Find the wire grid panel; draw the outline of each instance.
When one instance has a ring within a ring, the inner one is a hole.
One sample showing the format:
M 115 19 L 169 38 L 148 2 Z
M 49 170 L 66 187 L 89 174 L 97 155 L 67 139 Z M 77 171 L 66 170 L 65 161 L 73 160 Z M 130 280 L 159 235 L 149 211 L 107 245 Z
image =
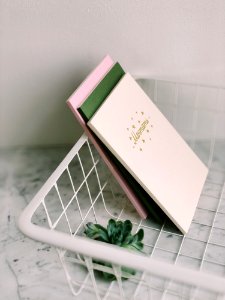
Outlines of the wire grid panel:
M 150 89 L 151 96 L 170 121 L 187 141 L 192 148 L 209 167 L 210 171 L 203 190 L 188 234 L 184 237 L 167 217 L 159 223 L 151 219 L 141 220 L 113 178 L 93 147 L 84 135 L 53 175 L 50 181 L 43 187 L 43 191 L 32 201 L 36 204 L 30 209 L 31 222 L 41 228 L 50 228 L 51 232 L 62 232 L 68 235 L 72 241 L 78 236 L 82 236 L 87 222 L 92 222 L 106 225 L 110 217 L 119 220 L 131 219 L 134 233 L 141 227 L 145 232 L 144 244 L 145 260 L 143 265 L 137 266 L 135 275 L 131 276 L 126 272 L 126 266 L 115 264 L 106 263 L 100 256 L 97 260 L 91 257 L 98 256 L 100 241 L 93 251 L 93 255 L 84 255 L 85 251 L 74 252 L 64 245 L 58 251 L 70 288 L 74 295 L 79 295 L 85 291 L 95 291 L 96 299 L 162 299 L 222 299 L 224 292 L 222 286 L 225 268 L 225 193 L 224 189 L 225 175 L 225 141 L 219 129 L 224 128 L 225 111 L 221 105 L 224 89 L 212 89 L 217 98 L 211 99 L 215 105 L 211 107 L 210 100 L 205 108 L 200 100 L 200 96 L 205 87 L 201 87 L 155 81 L 143 81 L 139 81 L 145 90 Z M 157 267 L 166 269 L 167 263 L 173 264 L 174 268 L 172 274 L 165 271 L 159 275 L 155 271 Z M 107 281 L 102 277 L 103 272 L 112 273 L 116 279 L 112 282 Z M 156 261 L 156 268 L 148 269 L 146 258 L 149 262 Z M 202 284 L 204 277 L 208 272 L 213 276 L 204 279 L 211 281 L 206 284 Z M 108 249 L 108 261 L 114 247 Z M 194 96 L 188 101 L 185 97 L 190 94 Z M 49 234 L 44 241 L 51 243 Z M 134 258 L 137 262 L 139 258 L 136 254 Z M 167 94 L 167 102 L 163 102 Z M 194 276 L 190 284 L 190 276 Z M 179 115 L 184 113 L 183 118 Z M 194 272 L 189 274 L 190 269 Z M 202 120 L 205 122 L 203 127 Z M 199 275 L 198 270 L 202 271 Z

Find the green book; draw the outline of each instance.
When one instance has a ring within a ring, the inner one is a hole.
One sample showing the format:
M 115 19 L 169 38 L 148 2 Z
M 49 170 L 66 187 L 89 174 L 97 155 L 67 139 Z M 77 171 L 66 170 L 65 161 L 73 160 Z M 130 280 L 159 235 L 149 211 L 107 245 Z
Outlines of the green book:
M 106 75 L 103 79 L 91 93 L 83 103 L 78 109 L 83 118 L 86 122 L 90 119 L 101 105 L 112 90 L 123 76 L 125 73 L 119 63 L 116 63 Z
M 116 63 L 92 92 L 78 109 L 79 112 L 85 121 L 88 122 L 107 97 L 123 76 L 125 73 L 119 63 Z M 151 216 L 156 220 L 161 222 L 164 214 L 162 210 L 158 206 L 141 186 L 127 170 L 111 152 L 96 136 L 103 148 L 105 152 L 120 171 L 121 175 L 125 178 L 127 182 L 132 189 L 135 194 L 140 200 L 144 205 Z

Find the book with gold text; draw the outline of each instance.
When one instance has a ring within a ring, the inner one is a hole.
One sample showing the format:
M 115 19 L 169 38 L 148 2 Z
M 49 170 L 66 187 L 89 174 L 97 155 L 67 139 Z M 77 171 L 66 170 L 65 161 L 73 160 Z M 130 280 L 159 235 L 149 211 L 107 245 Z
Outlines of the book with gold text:
M 151 197 L 157 204 L 183 233 L 187 233 L 193 217 L 208 171 L 206 167 L 200 160 L 150 99 L 132 77 L 128 72 L 122 78 L 92 117 L 87 124 L 113 154 Z

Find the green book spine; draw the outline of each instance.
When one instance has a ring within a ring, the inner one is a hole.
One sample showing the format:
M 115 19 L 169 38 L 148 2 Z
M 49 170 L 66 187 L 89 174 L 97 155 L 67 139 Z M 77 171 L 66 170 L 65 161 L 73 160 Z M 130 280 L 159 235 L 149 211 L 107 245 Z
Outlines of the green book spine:
M 87 121 L 91 118 L 107 97 L 125 73 L 119 63 L 116 63 L 106 75 L 103 79 L 91 93 L 87 98 L 83 104 L 78 108 L 78 110 L 84 119 L 86 121 Z

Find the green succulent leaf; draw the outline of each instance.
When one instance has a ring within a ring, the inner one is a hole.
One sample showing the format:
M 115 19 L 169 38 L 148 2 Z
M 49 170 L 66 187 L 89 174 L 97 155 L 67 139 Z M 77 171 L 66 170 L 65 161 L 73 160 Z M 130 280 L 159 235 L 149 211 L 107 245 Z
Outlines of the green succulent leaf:
M 115 221 L 114 219 L 110 219 L 108 222 L 107 228 L 105 228 L 99 224 L 95 224 L 90 222 L 86 224 L 86 227 L 84 232 L 86 236 L 95 240 L 117 245 L 124 248 L 136 251 L 142 251 L 143 247 L 143 243 L 142 241 L 144 237 L 144 233 L 143 229 L 139 229 L 139 230 L 136 234 L 132 235 L 132 224 L 130 220 L 122 221 Z M 115 280 L 115 276 L 106 272 L 102 272 L 105 279 L 110 280 L 110 281 Z M 136 270 L 129 269 L 131 268 L 122 267 L 122 271 L 126 272 L 127 274 L 134 275 Z M 110 264 L 106 263 L 101 263 L 106 266 L 111 266 Z
M 105 242 L 109 242 L 107 230 L 102 226 L 98 224 L 94 224 L 90 222 L 86 224 L 86 228 L 84 232 L 88 237 L 93 239 Z
M 107 226 L 107 231 L 109 240 L 111 240 L 111 238 L 114 232 L 114 229 L 116 225 L 116 221 L 112 219 L 110 219 Z
M 124 220 L 123 227 L 123 233 L 124 239 L 123 238 L 124 242 L 126 238 L 131 234 L 132 228 L 132 224 L 130 220 L 126 220 L 125 222 Z

